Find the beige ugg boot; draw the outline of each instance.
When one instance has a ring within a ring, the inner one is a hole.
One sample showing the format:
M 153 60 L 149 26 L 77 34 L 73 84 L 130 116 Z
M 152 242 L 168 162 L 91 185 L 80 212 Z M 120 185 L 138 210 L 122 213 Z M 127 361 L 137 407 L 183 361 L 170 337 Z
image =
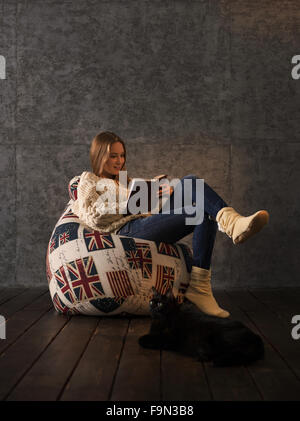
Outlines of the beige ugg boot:
M 231 207 L 224 207 L 217 213 L 216 218 L 218 225 L 219 230 L 226 233 L 232 239 L 234 244 L 242 243 L 243 242 L 261 230 L 263 226 L 267 224 L 269 220 L 269 213 L 265 210 L 261 210 L 247 217 L 242 216 L 238 213 Z
M 228 317 L 231 314 L 225 310 L 221 309 L 218 305 L 214 297 L 213 297 L 210 280 L 211 280 L 211 269 L 208 270 L 194 266 L 192 266 L 191 276 L 189 286 L 186 291 L 185 296 L 187 299 L 196 304 L 199 309 L 206 314 L 222 318 Z

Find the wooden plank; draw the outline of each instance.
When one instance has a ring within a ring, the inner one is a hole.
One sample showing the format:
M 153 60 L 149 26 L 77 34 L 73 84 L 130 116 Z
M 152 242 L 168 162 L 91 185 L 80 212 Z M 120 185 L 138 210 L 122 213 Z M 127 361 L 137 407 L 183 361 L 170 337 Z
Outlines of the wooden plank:
M 300 342 L 293 339 L 291 335 L 291 324 L 286 322 L 278 317 L 276 313 L 262 303 L 251 294 L 234 290 L 236 291 L 228 291 L 230 295 L 247 314 L 256 325 L 267 340 L 279 354 L 286 364 L 293 372 L 297 377 L 297 379 L 300 379 L 300 362 L 299 358 L 300 352 Z
M 70 320 L 52 341 L 35 363 L 28 371 L 11 393 L 6 400 L 43 401 L 53 401 L 57 399 L 80 359 L 99 321 L 99 317 L 83 316 L 73 316 Z
M 75 401 L 105 401 L 109 400 L 110 394 L 123 346 L 123 342 L 126 336 L 129 322 L 129 318 L 103 317 L 100 321 L 99 325 L 96 330 L 71 378 L 67 384 L 61 395 L 60 400 Z
M 39 311 L 52 308 L 54 309 L 54 307 L 48 288 L 46 291 L 39 296 L 34 300 L 25 306 L 22 310 L 23 312 L 32 311 L 38 310 Z
M 204 363 L 205 369 L 207 374 L 210 390 L 212 390 L 213 400 L 220 401 L 257 401 L 261 400 L 259 393 L 254 384 L 245 367 L 213 367 L 211 363 Z
M 281 357 L 268 342 L 255 325 L 251 321 L 247 315 L 239 308 L 237 302 L 230 297 L 230 291 L 226 290 L 228 298 L 225 308 L 231 310 L 232 317 L 243 322 L 251 329 L 262 337 L 265 349 L 265 358 L 247 367 L 264 400 L 281 400 L 297 400 L 300 395 L 300 385 L 298 380 L 294 374 L 289 368 Z
M 147 317 L 137 318 L 131 319 L 123 351 L 113 387 L 111 398 L 112 401 L 144 401 L 152 400 L 154 401 L 161 400 L 160 379 L 160 351 L 142 348 L 138 342 L 138 338 L 149 331 L 151 319 Z
M 204 365 L 210 389 L 214 400 L 223 401 L 256 401 L 261 400 L 261 396 L 248 371 L 244 366 L 230 367 L 214 367 L 211 362 L 207 363 L 205 361 Z M 221 307 L 231 312 L 231 316 L 233 319 L 232 309 L 224 291 L 218 290 L 214 290 L 214 296 Z
M 29 288 L 21 294 L 14 297 L 8 301 L 0 305 L 0 314 L 4 316 L 7 320 L 13 314 L 18 311 L 22 309 L 27 305 L 35 300 L 46 292 L 47 288 L 45 287 L 36 287 L 34 288 Z
M 7 325 L 7 336 L 12 332 L 12 343 L 0 349 L 0 399 L 17 400 L 54 400 L 58 398 L 63 400 L 207 400 L 211 398 L 217 400 L 300 400 L 299 377 L 299 341 L 294 341 L 290 334 L 292 326 L 288 317 L 291 311 L 297 313 L 299 299 L 297 292 L 287 289 L 283 291 L 273 289 L 248 292 L 241 290 L 214 291 L 214 295 L 221 306 L 231 312 L 232 318 L 242 321 L 255 331 L 261 334 L 265 343 L 266 355 L 265 359 L 247 367 L 217 368 L 207 363 L 203 365 L 199 362 L 171 352 L 142 349 L 138 343 L 138 337 L 148 332 L 151 322 L 150 318 L 131 318 L 128 333 L 125 337 L 128 319 L 103 318 L 93 336 L 90 336 L 93 329 L 88 321 L 78 328 L 77 320 L 81 318 L 85 320 L 92 319 L 86 316 L 74 316 L 71 320 L 74 328 L 66 328 L 56 335 L 67 322 L 66 318 L 57 314 L 53 309 L 42 317 L 43 312 L 52 307 L 49 291 L 45 290 L 33 292 L 21 300 L 21 295 L 11 299 L 11 307 L 6 303 L 11 312 Z M 58 355 L 63 357 L 61 363 L 56 361 Z M 46 315 L 50 316 L 46 324 L 45 320 Z M 0 346 L 6 342 L 1 340 Z M 124 337 L 125 343 L 122 349 Z
M 0 305 L 14 297 L 20 294 L 25 291 L 26 291 L 26 288 L 22 287 L 14 287 L 10 288 L 1 288 L 0 293 Z
M 15 313 L 10 317 L 6 323 L 6 340 L 0 341 L 0 354 L 10 346 L 36 322 L 40 319 L 43 314 L 53 307 L 51 299 L 47 293 L 41 296 L 35 301 L 30 303 L 24 308 Z
M 283 319 L 286 323 L 291 323 L 292 317 L 295 315 L 300 314 L 300 288 L 275 288 L 261 289 L 255 288 L 257 289 L 250 289 L 249 292 L 272 311 L 276 313 L 279 318 Z
M 26 373 L 44 351 L 49 344 L 68 321 L 66 317 L 60 315 L 53 310 L 50 310 L 35 324 L 31 328 L 27 330 L 25 334 L 12 345 L 7 352 L 2 353 L 0 357 L 0 400 L 3 400 Z
M 161 364 L 162 368 L 162 401 L 207 401 L 211 400 L 211 395 L 206 378 L 202 363 L 191 357 L 181 355 L 175 352 L 163 351 L 161 356 L 162 360 Z

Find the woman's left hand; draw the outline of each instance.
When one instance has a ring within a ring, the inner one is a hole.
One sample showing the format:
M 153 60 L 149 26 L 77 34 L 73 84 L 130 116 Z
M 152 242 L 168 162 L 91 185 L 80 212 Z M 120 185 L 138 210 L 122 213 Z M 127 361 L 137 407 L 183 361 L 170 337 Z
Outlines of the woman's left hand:
M 158 192 L 157 193 L 157 197 L 161 197 L 166 195 L 170 195 L 172 194 L 174 190 L 173 186 L 169 186 L 169 184 L 167 183 L 163 183 L 159 188 Z

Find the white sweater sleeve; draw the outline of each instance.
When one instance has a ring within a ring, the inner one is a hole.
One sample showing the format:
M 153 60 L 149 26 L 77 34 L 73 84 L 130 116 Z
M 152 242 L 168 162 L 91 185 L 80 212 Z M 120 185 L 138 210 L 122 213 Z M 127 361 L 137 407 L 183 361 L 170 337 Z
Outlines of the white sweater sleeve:
M 83 172 L 80 177 L 77 192 L 77 199 L 73 205 L 73 211 L 86 225 L 93 227 L 103 227 L 108 226 L 114 222 L 124 217 L 121 212 L 122 206 L 126 201 L 120 203 L 120 209 L 119 207 L 119 203 L 111 200 L 112 197 L 118 198 L 118 195 L 111 195 L 112 192 L 109 183 L 101 189 L 97 188 L 97 184 L 101 179 L 91 172 Z

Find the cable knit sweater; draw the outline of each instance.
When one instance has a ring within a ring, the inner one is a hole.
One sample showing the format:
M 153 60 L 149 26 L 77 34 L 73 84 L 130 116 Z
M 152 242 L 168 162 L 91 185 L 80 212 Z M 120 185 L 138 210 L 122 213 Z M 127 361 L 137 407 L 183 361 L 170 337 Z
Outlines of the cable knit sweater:
M 77 200 L 70 200 L 69 204 L 71 204 L 72 210 L 79 218 L 84 223 L 88 226 L 93 229 L 111 233 L 115 233 L 124 225 L 129 221 L 135 219 L 142 217 L 148 217 L 150 213 L 145 214 L 131 215 L 124 216 L 121 212 L 125 210 L 125 206 L 128 190 L 126 187 L 112 179 L 98 177 L 93 173 L 85 171 L 81 174 L 77 189 Z M 118 199 L 120 195 L 120 205 L 119 207 Z M 75 176 L 70 183 L 76 178 Z

